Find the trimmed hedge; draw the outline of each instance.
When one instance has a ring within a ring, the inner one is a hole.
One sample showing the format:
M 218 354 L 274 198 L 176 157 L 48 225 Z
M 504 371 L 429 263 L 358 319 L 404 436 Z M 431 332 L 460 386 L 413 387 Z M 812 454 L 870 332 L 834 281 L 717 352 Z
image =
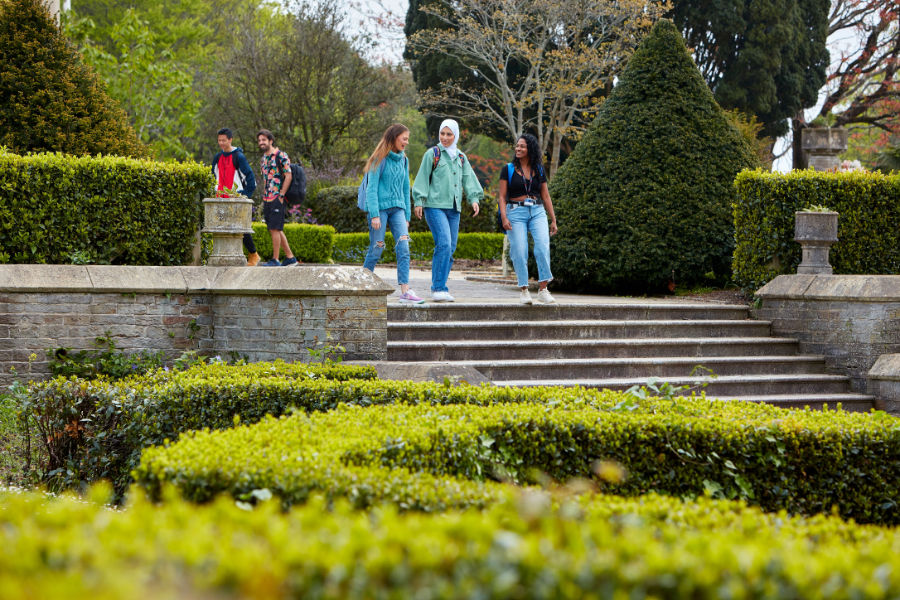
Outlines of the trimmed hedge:
M 308 410 L 328 410 L 346 398 L 346 392 L 334 388 L 334 382 L 353 379 L 355 384 L 346 389 L 350 393 L 377 374 L 371 367 L 301 363 L 287 364 L 280 362 L 236 366 L 217 363 L 197 366 L 178 372 L 155 371 L 145 376 L 114 381 L 58 378 L 30 385 L 28 399 L 22 409 L 32 416 L 41 438 L 46 440 L 49 462 L 43 470 L 43 481 L 52 489 L 83 486 L 90 482 L 105 479 L 112 481 L 119 494 L 131 481 L 129 473 L 138 463 L 141 449 L 191 429 L 232 427 L 236 422 L 256 422 L 266 415 L 282 415 L 295 406 Z
M 606 598 L 658 599 L 779 598 L 882 599 L 900 596 L 900 569 L 895 568 L 900 536 L 896 530 L 846 523 L 831 517 L 802 519 L 763 514 L 742 504 L 704 499 L 689 504 L 670 498 L 651 496 L 635 499 L 530 491 L 509 494 L 486 510 L 437 514 L 399 513 L 387 506 L 362 514 L 339 502 L 331 507 L 318 498 L 282 516 L 275 502 L 260 501 L 256 508 L 226 500 L 200 507 L 173 499 L 159 506 L 137 497 L 125 511 L 111 511 L 95 503 L 69 498 L 48 499 L 33 493 L 0 493 L 0 531 L 7 532 L 0 548 L 0 597 L 82 600 L 181 598 L 417 598 L 440 599 L 474 598 L 561 599 Z
M 457 247 L 454 257 L 458 259 L 487 260 L 497 260 L 501 258 L 504 233 L 459 233 Z M 369 244 L 368 233 L 335 234 L 333 253 L 334 261 L 340 263 L 363 263 Z M 431 233 L 411 233 L 411 241 L 410 245 L 411 259 L 431 261 L 434 249 L 434 241 Z M 386 246 L 382 255 L 381 263 L 396 261 L 393 237 L 391 233 L 385 235 Z
M 331 263 L 335 232 L 333 227 L 305 224 L 287 223 L 284 227 L 284 233 L 293 252 L 299 260 L 309 263 Z M 264 222 L 252 222 L 254 241 L 257 251 L 264 260 L 271 259 L 273 251 L 271 237 Z M 285 256 L 282 248 L 281 259 Z
M 708 401 L 704 399 L 638 401 L 626 394 L 574 392 L 580 399 L 558 390 L 553 404 L 531 402 L 434 406 L 428 404 L 364 407 L 344 404 L 327 413 L 301 414 L 220 432 L 196 431 L 185 433 L 177 443 L 145 450 L 134 478 L 157 498 L 163 484 L 174 484 L 187 499 L 203 502 L 225 492 L 239 498 L 257 488 L 268 488 L 287 506 L 304 502 L 310 494 L 323 492 L 330 498 L 347 498 L 358 508 L 389 501 L 404 509 L 430 511 L 483 505 L 494 500 L 501 489 L 492 480 L 534 483 L 541 472 L 558 481 L 592 477 L 602 490 L 628 496 L 654 491 L 692 498 L 708 493 L 744 499 L 767 510 L 806 514 L 835 512 L 861 522 L 900 524 L 896 493 L 900 478 L 900 421 L 882 414 L 876 416 L 830 411 L 790 411 L 766 406 Z M 595 472 L 597 461 L 615 460 L 628 475 L 622 483 L 607 483 Z M 493 396 L 489 387 L 469 394 L 472 398 Z
M 755 290 L 778 275 L 795 272 L 801 258 L 800 245 L 794 241 L 794 212 L 812 205 L 822 205 L 839 212 L 839 241 L 831 248 L 830 261 L 836 274 L 900 274 L 900 176 L 861 172 L 825 173 L 810 170 L 787 173 L 771 173 L 756 170 L 739 172 L 734 184 L 738 197 L 733 206 L 736 242 L 733 263 L 733 279 L 744 289 Z
M 357 187 L 340 185 L 323 189 L 313 196 L 308 197 L 303 206 L 312 210 L 313 217 L 320 223 L 332 225 L 338 233 L 367 233 L 368 228 L 365 214 L 357 208 Z M 486 194 L 480 204 L 480 212 L 477 217 L 473 217 L 470 205 L 466 205 L 461 212 L 459 233 L 498 233 L 495 216 L 497 209 L 497 202 L 493 196 Z M 413 214 L 410 224 L 410 232 L 429 232 L 426 221 L 417 219 Z
M 72 253 L 87 253 L 91 262 L 108 264 L 151 265 L 180 265 L 185 263 L 194 243 L 194 236 L 202 221 L 202 198 L 212 192 L 214 183 L 208 167 L 193 163 L 158 162 L 118 157 L 78 157 L 59 154 L 42 154 L 22 156 L 0 151 L 0 262 L 27 263 L 72 263 Z

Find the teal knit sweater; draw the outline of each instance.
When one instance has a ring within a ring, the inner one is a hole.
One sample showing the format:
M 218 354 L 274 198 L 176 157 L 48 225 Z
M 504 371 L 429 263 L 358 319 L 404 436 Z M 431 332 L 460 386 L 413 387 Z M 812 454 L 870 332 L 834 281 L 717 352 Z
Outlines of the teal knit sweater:
M 381 211 L 396 207 L 404 209 L 407 221 L 411 219 L 409 165 L 404 153 L 390 152 L 382 162 L 372 166 L 368 174 L 368 180 L 366 190 L 366 205 L 369 218 L 378 217 Z

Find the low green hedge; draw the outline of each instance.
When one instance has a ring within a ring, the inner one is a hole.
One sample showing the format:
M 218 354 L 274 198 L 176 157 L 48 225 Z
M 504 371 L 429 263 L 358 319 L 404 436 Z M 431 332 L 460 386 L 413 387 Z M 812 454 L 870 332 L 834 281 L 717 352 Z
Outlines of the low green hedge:
M 499 233 L 460 233 L 458 239 L 457 247 L 454 257 L 458 259 L 487 260 L 496 260 L 501 258 L 504 235 Z M 363 263 L 369 244 L 369 233 L 348 233 L 334 235 L 333 257 L 335 262 L 344 263 Z M 412 233 L 410 246 L 411 258 L 415 260 L 431 260 L 434 248 L 433 236 L 429 233 Z M 395 262 L 394 243 L 392 233 L 387 233 L 385 237 L 386 246 L 380 262 Z
M 182 265 L 189 257 L 196 232 L 202 221 L 202 198 L 211 194 L 214 182 L 208 167 L 193 163 L 158 162 L 110 156 L 100 157 L 41 154 L 21 156 L 0 150 L 0 262 L 66 264 L 75 261 L 111 264 L 147 265 Z
M 0 492 L 0 531 L 5 532 L 0 549 L 0 597 L 9 599 L 90 600 L 180 598 L 352 599 L 385 598 L 457 599 L 462 598 L 573 599 L 594 598 L 664 599 L 773 598 L 885 599 L 900 597 L 900 571 L 897 567 L 900 533 L 894 529 L 855 525 L 832 517 L 803 519 L 764 514 L 738 503 L 701 499 L 694 503 L 656 496 L 627 499 L 589 494 L 578 496 L 529 490 L 521 494 L 511 493 L 484 511 L 449 512 L 437 515 L 400 513 L 388 506 L 361 513 L 340 502 L 331 507 L 318 498 L 284 516 L 274 502 L 236 503 L 224 499 L 208 506 L 196 506 L 174 499 L 158 506 L 137 497 L 124 511 L 114 511 L 95 503 L 66 497 L 49 500 L 37 494 Z
M 175 484 L 186 498 L 204 502 L 224 492 L 239 497 L 258 488 L 269 488 L 287 506 L 305 501 L 312 492 L 347 498 L 360 507 L 387 501 L 406 509 L 429 511 L 484 505 L 498 494 L 497 480 L 531 484 L 545 475 L 562 482 L 574 478 L 594 478 L 602 490 L 630 496 L 655 491 L 691 498 L 707 493 L 742 498 L 767 510 L 806 514 L 835 512 L 861 522 L 900 524 L 896 493 L 900 480 L 900 421 L 881 413 L 876 416 L 830 411 L 791 411 L 751 404 L 714 402 L 703 399 L 637 401 L 625 394 L 571 396 L 559 390 L 553 403 L 502 403 L 489 406 L 466 404 L 435 406 L 426 404 L 364 407 L 345 404 L 325 413 L 302 414 L 220 432 L 188 432 L 176 443 L 145 450 L 134 478 L 156 496 L 163 484 Z M 628 474 L 623 482 L 607 483 L 595 473 L 597 461 L 615 461 Z M 492 395 L 490 388 L 478 388 L 481 394 Z
M 839 240 L 832 248 L 830 258 L 836 274 L 900 274 L 900 175 L 886 176 L 879 173 L 824 173 L 807 170 L 784 174 L 759 171 L 742 171 L 736 178 L 737 202 L 733 205 L 736 242 L 733 263 L 733 280 L 745 289 L 755 290 L 780 274 L 795 273 L 801 258 L 800 245 L 794 241 L 794 212 L 812 205 L 825 206 L 840 213 L 838 234 Z
M 323 189 L 313 196 L 309 197 L 303 207 L 312 209 L 312 215 L 319 223 L 332 225 L 338 233 L 366 233 L 368 228 L 365 214 L 357 208 L 357 186 L 344 186 L 340 185 Z M 497 210 L 497 203 L 493 196 L 486 194 L 480 205 L 480 213 L 477 217 L 473 216 L 470 206 L 465 206 L 461 212 L 460 233 L 497 233 L 495 214 Z M 429 232 L 425 218 L 420 220 L 413 216 L 410 222 L 410 231 L 415 232 Z
M 294 254 L 299 260 L 309 263 L 330 263 L 332 254 L 335 234 L 333 227 L 316 225 L 290 223 L 284 225 L 284 233 Z M 264 223 L 255 222 L 252 224 L 253 230 L 253 238 L 258 252 L 264 260 L 272 258 L 273 248 L 270 234 Z M 284 259 L 285 255 L 283 248 L 279 258 Z
M 129 473 L 137 464 L 142 449 L 191 429 L 232 427 L 237 422 L 256 422 L 267 414 L 282 415 L 295 406 L 308 410 L 327 410 L 347 398 L 335 382 L 352 379 L 356 387 L 377 376 L 373 367 L 274 362 L 234 366 L 217 363 L 196 366 L 184 371 L 170 372 L 159 370 L 146 376 L 113 381 L 58 378 L 31 384 L 23 410 L 30 415 L 38 430 L 35 437 L 46 441 L 49 463 L 42 468 L 44 482 L 52 489 L 83 486 L 90 482 L 105 479 L 112 481 L 120 494 L 131 481 Z

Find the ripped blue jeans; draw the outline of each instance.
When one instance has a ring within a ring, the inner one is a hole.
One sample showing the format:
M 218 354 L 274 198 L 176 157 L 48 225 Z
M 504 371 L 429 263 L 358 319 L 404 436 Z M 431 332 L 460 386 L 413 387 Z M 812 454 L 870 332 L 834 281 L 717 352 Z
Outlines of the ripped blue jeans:
M 398 285 L 407 285 L 409 281 L 410 255 L 408 225 L 405 212 L 402 208 L 393 207 L 380 212 L 381 227 L 377 230 L 371 228 L 371 218 L 369 222 L 369 232 L 370 242 L 363 267 L 373 272 L 375 266 L 381 258 L 385 245 L 385 237 L 386 231 L 389 227 L 394 239 L 397 268 Z

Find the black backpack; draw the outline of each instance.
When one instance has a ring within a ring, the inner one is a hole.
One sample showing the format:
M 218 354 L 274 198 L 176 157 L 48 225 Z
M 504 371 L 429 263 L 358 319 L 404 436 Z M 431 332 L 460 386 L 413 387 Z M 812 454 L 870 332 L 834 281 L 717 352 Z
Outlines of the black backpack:
M 291 204 L 298 204 L 304 202 L 306 198 L 306 193 L 307 181 L 305 172 L 299 162 L 292 162 L 290 166 L 292 177 L 291 183 L 285 195 L 286 201 Z

